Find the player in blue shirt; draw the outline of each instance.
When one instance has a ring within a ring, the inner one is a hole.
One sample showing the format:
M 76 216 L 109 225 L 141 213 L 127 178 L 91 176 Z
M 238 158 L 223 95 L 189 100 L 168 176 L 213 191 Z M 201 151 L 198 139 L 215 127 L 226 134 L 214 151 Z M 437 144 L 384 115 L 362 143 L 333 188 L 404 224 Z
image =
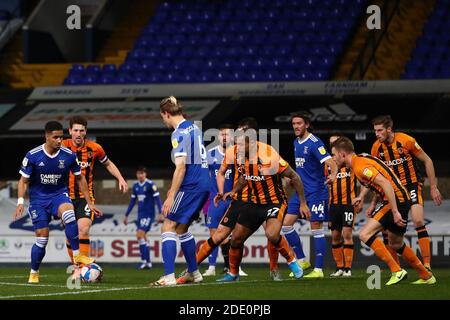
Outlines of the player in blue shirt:
M 75 175 L 80 189 L 83 193 L 92 212 L 98 216 L 103 215 L 101 211 L 95 207 L 90 199 L 86 179 L 82 174 L 75 154 L 70 150 L 61 146 L 63 138 L 63 127 L 59 122 L 51 121 L 45 125 L 45 132 L 46 142 L 42 145 L 30 150 L 23 159 L 20 171 L 21 177 L 18 184 L 18 201 L 13 219 L 17 220 L 22 216 L 24 209 L 24 195 L 29 187 L 30 202 L 28 212 L 32 221 L 36 236 L 36 241 L 31 250 L 31 269 L 28 283 L 39 283 L 39 267 L 44 257 L 49 235 L 49 223 L 52 217 L 56 219 L 61 219 L 65 226 L 65 234 L 73 249 L 73 256 L 75 264 L 88 264 L 93 263 L 94 259 L 81 254 L 79 250 L 79 238 L 78 227 L 74 211 L 74 207 L 69 196 L 66 184 L 70 170 Z
M 211 200 L 208 208 L 206 220 L 206 226 L 209 228 L 211 237 L 216 231 L 223 216 L 231 203 L 231 199 L 224 201 L 220 201 L 217 207 L 214 205 L 214 201 L 212 201 L 218 193 L 217 180 L 217 175 L 224 158 L 226 148 L 234 142 L 231 139 L 231 132 L 233 129 L 233 125 L 223 125 L 219 127 L 219 144 L 213 148 L 208 150 L 207 155 L 210 178 L 210 193 L 209 197 Z M 216 274 L 215 269 L 218 252 L 218 247 L 216 247 L 208 257 L 209 267 L 202 276 L 215 276 Z M 234 178 L 234 165 L 229 165 L 226 171 L 225 176 L 224 193 L 232 191 Z M 225 262 L 225 268 L 229 269 L 228 255 L 229 247 L 229 242 L 227 238 L 221 245 L 222 252 Z
M 166 126 L 173 129 L 172 138 L 172 159 L 176 167 L 173 175 L 172 182 L 162 209 L 162 213 L 166 217 L 162 227 L 162 252 L 165 275 L 150 285 L 155 286 L 164 286 L 177 284 L 174 271 L 177 248 L 177 235 L 180 240 L 182 250 L 188 266 L 186 273 L 182 278 L 189 282 L 201 282 L 203 278 L 197 267 L 196 256 L 196 246 L 194 237 L 188 230 L 191 223 L 198 218 L 201 210 L 209 195 L 209 176 L 206 147 L 204 147 L 202 131 L 194 124 L 184 118 L 182 106 L 175 97 L 171 96 L 162 100 L 160 104 L 160 114 Z
M 150 257 L 150 246 L 146 235 L 148 231 L 150 231 L 151 226 L 155 218 L 155 204 L 158 208 L 158 212 L 161 214 L 162 203 L 161 202 L 160 195 L 156 186 L 151 180 L 147 179 L 147 169 L 141 165 L 136 172 L 137 182 L 135 182 L 132 188 L 131 201 L 125 214 L 124 223 L 126 226 L 128 223 L 128 216 L 133 209 L 137 200 L 138 204 L 138 216 L 136 221 L 137 229 L 136 235 L 139 245 L 142 263 L 140 264 L 139 269 L 150 269 L 152 265 Z
M 311 212 L 311 228 L 314 239 L 315 253 L 315 267 L 313 271 L 305 276 L 305 278 L 323 278 L 323 266 L 326 244 L 323 228 L 323 222 L 328 221 L 328 206 L 329 198 L 327 184 L 333 183 L 337 173 L 337 166 L 327 151 L 323 142 L 309 131 L 310 125 L 310 117 L 306 114 L 300 113 L 292 115 L 292 124 L 295 134 L 294 147 L 296 170 L 303 182 L 307 204 Z M 298 196 L 294 194 L 289 202 L 286 216 L 284 220 L 283 232 L 294 251 L 301 267 L 304 269 L 310 268 L 310 263 L 306 261 L 299 236 L 293 226 L 298 219 L 300 204 Z M 325 178 L 324 164 L 331 168 L 331 173 Z

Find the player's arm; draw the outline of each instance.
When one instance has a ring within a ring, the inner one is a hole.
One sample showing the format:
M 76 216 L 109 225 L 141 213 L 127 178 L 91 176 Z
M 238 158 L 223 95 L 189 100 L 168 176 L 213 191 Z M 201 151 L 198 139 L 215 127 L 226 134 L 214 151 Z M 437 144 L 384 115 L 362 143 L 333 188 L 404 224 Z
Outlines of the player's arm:
M 185 175 L 186 171 L 186 156 L 179 156 L 175 158 L 175 164 L 176 168 L 173 174 L 171 186 L 167 194 L 167 197 L 162 207 L 162 212 L 165 217 L 170 213 L 170 210 L 174 202 L 175 197 L 181 185 Z
M 288 178 L 296 191 L 299 197 L 300 201 L 300 210 L 301 218 L 309 220 L 311 215 L 308 207 L 306 201 L 304 194 L 304 187 L 301 179 L 299 175 L 289 166 L 282 172 L 282 177 Z
M 331 185 L 335 180 L 338 172 L 338 168 L 336 163 L 332 158 L 328 158 L 330 159 L 325 160 L 325 167 L 327 166 L 331 169 L 331 173 L 329 174 L 328 175 L 326 179 L 326 184 Z
M 437 178 L 436 180 L 434 165 L 432 159 L 422 150 L 415 157 L 424 163 L 426 173 L 429 180 L 430 186 L 430 191 L 431 197 L 436 205 L 438 205 L 438 206 L 442 204 L 442 197 L 439 190 L 438 191 L 437 182 Z
M 18 183 L 18 199 L 16 208 L 15 212 L 13 216 L 13 220 L 15 221 L 21 217 L 23 213 L 24 209 L 24 197 L 28 188 L 29 182 L 29 178 L 27 178 L 23 176 L 22 175 Z
M 236 193 L 242 190 L 247 184 L 247 182 L 243 176 L 241 175 L 238 180 L 233 187 L 233 189 L 223 195 L 223 199 L 225 202 L 228 198 L 232 199 L 235 193 Z
M 132 193 L 129 205 L 125 213 L 125 216 L 123 222 L 126 226 L 128 223 L 128 217 L 131 212 L 133 209 L 135 205 L 137 198 L 136 194 L 135 193 L 133 188 L 133 193 Z
M 364 200 L 366 196 L 369 191 L 369 189 L 364 186 L 361 185 L 360 192 L 358 196 L 356 198 L 352 199 L 352 204 L 355 208 L 355 212 L 358 213 L 362 211 Z
M 102 216 L 103 215 L 102 211 L 95 206 L 92 201 L 89 194 L 88 185 L 85 177 L 79 172 L 78 174 L 74 174 L 77 183 L 79 188 L 83 195 L 91 211 L 92 212 L 98 217 Z
M 218 202 L 223 199 L 224 192 L 225 176 L 228 167 L 226 163 L 224 162 L 223 162 L 220 167 L 218 171 L 218 173 L 216 177 L 216 181 L 218 190 L 218 192 L 214 198 L 213 200 L 215 207 L 218 207 Z
M 110 160 L 108 159 L 103 163 L 106 168 L 110 173 L 113 176 L 118 180 L 119 184 L 119 189 L 122 193 L 126 193 L 128 190 L 128 185 L 125 179 L 124 179 L 116 165 Z
M 406 222 L 402 217 L 399 211 L 398 210 L 394 189 L 391 184 L 389 180 L 388 180 L 380 174 L 377 174 L 373 180 L 374 183 L 380 186 L 383 190 L 383 191 L 389 202 L 393 216 L 394 221 L 397 225 L 402 227 L 406 225 Z

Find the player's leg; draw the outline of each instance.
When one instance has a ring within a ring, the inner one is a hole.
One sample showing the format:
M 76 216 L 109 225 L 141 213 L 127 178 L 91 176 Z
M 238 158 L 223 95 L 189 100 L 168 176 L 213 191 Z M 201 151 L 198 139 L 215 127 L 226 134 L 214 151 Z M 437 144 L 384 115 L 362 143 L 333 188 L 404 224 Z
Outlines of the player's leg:
M 348 205 L 343 208 L 344 209 L 342 219 L 343 228 L 342 229 L 342 235 L 344 242 L 343 250 L 344 260 L 344 272 L 343 277 L 351 277 L 351 270 L 352 266 L 354 249 L 353 236 L 353 229 L 355 218 L 355 214 L 353 205 Z
M 323 272 L 325 251 L 326 251 L 326 243 L 325 236 L 323 228 L 323 222 L 328 221 L 328 200 L 316 200 L 307 203 L 311 211 L 311 228 L 313 236 L 314 245 L 315 251 L 315 263 L 313 271 L 304 277 L 306 278 L 323 278 L 324 276 Z
M 79 264 L 89 264 L 94 262 L 95 260 L 85 255 L 81 254 L 79 247 L 79 232 L 73 204 L 68 196 L 64 194 L 52 200 L 53 204 L 53 213 L 55 216 L 55 210 L 57 216 L 62 220 L 65 227 L 65 233 L 66 237 L 69 242 L 73 252 L 74 263 Z
M 294 230 L 294 225 L 298 218 L 300 205 L 300 201 L 297 194 L 294 194 L 290 200 L 288 204 L 287 214 L 286 215 L 283 222 L 283 233 L 289 243 L 289 244 L 294 251 L 298 260 L 304 264 L 303 266 L 306 270 L 306 265 L 310 263 L 305 260 L 305 255 L 303 251 L 301 240 L 298 233 Z
M 239 223 L 237 223 L 234 228 L 232 232 L 232 236 L 230 246 L 229 256 L 230 262 L 230 271 L 222 278 L 216 281 L 223 282 L 235 281 L 239 280 L 239 268 L 242 260 L 244 243 L 253 233 L 255 231 Z
M 392 274 L 391 278 L 386 285 L 396 284 L 406 277 L 406 271 L 400 268 L 386 247 L 382 240 L 377 237 L 377 234 L 384 229 L 391 228 L 393 220 L 390 205 L 386 203 L 376 208 L 372 218 L 370 218 L 360 231 L 359 236 L 360 240 L 373 250 L 377 257 L 387 264 Z
M 224 261 L 224 267 L 223 271 L 226 272 L 230 271 L 229 270 L 229 255 L 230 243 L 230 239 L 228 236 L 221 244 L 220 246 L 222 254 Z
M 213 249 L 211 253 L 208 257 L 208 268 L 203 274 L 203 276 L 215 276 L 216 274 L 216 263 L 218 254 L 218 250 L 219 248 L 217 245 L 217 247 Z M 209 229 L 210 233 L 210 237 L 212 237 L 217 230 L 217 228 L 211 228 Z
M 142 229 L 139 227 L 136 232 L 136 237 L 138 241 L 141 258 L 141 263 L 138 267 L 138 269 L 142 270 L 151 268 L 150 262 L 150 258 L 149 249 L 147 245 L 146 233 L 145 229 Z
M 206 241 L 202 245 L 199 249 L 196 256 L 197 264 L 199 264 L 207 258 L 215 248 L 225 241 L 231 235 L 232 231 L 236 224 L 240 211 L 244 212 L 246 210 L 247 204 L 243 202 L 239 201 L 233 201 L 225 213 L 220 222 L 215 233 Z
M 432 284 L 436 282 L 432 274 L 426 269 L 412 249 L 404 243 L 403 234 L 398 234 L 393 232 L 389 232 L 389 241 L 390 245 L 394 248 L 411 267 L 414 268 L 419 275 L 421 280 L 425 283 L 429 280 L 431 280 Z
M 344 267 L 344 257 L 342 237 L 342 226 L 343 228 L 342 219 L 342 206 L 330 205 L 330 221 L 329 226 L 331 230 L 332 238 L 332 252 L 333 258 L 336 264 L 336 271 L 329 276 L 333 277 L 338 277 L 342 276 Z
M 430 243 L 430 239 L 425 225 L 424 218 L 424 208 L 422 204 L 415 204 L 411 206 L 411 216 L 417 233 L 420 250 L 422 257 L 423 263 L 429 270 L 431 267 L 431 260 Z
M 267 248 L 269 259 L 269 266 L 270 276 L 272 280 L 277 281 L 281 281 L 282 279 L 281 272 L 280 274 L 278 262 L 279 253 L 277 249 L 273 243 L 268 238 L 267 241 Z M 263 227 L 266 232 L 267 223 L 265 222 L 264 221 L 263 226 Z
M 39 229 L 35 229 L 36 241 L 33 245 L 31 251 L 31 267 L 30 274 L 28 282 L 31 283 L 39 283 L 39 268 L 42 261 L 45 255 L 46 251 L 46 247 L 48 242 L 49 234 L 48 222 L 46 223 L 48 227 L 44 227 L 45 222 L 42 224 L 38 224 L 34 225 Z
M 383 230 L 382 233 L 383 241 L 386 247 L 397 264 L 401 265 L 400 262 L 398 255 L 395 249 L 390 246 L 389 243 L 389 239 L 388 232 L 387 230 Z

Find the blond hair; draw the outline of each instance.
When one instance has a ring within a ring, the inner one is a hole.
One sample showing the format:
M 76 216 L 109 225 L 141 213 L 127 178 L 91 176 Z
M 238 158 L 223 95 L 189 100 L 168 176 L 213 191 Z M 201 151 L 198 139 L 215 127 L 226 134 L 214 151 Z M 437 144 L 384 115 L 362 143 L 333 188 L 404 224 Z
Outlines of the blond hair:
M 183 114 L 182 110 L 182 106 L 173 95 L 169 97 L 165 98 L 160 102 L 160 112 L 165 113 L 167 113 L 173 116 L 177 115 L 181 115 Z

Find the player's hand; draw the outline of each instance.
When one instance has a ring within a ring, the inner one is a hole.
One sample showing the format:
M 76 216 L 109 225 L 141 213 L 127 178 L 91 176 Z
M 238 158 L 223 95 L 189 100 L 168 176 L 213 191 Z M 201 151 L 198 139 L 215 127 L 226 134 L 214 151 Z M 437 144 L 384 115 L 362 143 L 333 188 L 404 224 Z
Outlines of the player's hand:
M 164 221 L 164 215 L 160 213 L 160 215 L 159 213 L 156 219 L 156 222 L 159 223 L 163 223 Z
M 394 223 L 401 227 L 407 226 L 406 225 L 407 221 L 404 220 L 401 215 L 399 211 L 397 210 L 398 211 L 393 212 L 392 210 L 393 214 Z
M 170 209 L 172 208 L 174 201 L 174 197 L 170 196 L 168 196 L 165 201 L 162 208 L 162 213 L 166 218 L 169 213 L 170 213 Z
M 232 199 L 235 193 L 236 192 L 231 191 L 226 193 L 225 193 L 222 198 L 223 201 L 227 201 L 229 199 L 227 198 Z
M 126 193 L 128 190 L 128 185 L 126 181 L 124 180 L 119 180 L 119 189 L 122 193 Z
M 18 204 L 20 205 L 17 205 L 15 212 L 13 216 L 13 221 L 15 221 L 19 219 L 23 214 L 24 210 L 24 205 L 22 204 Z
M 355 209 L 355 213 L 360 213 L 362 211 L 363 207 L 363 202 L 361 198 L 362 197 L 357 197 L 352 199 L 352 205 L 353 205 Z
M 300 213 L 299 215 L 301 219 L 310 220 L 311 216 L 310 210 L 308 206 L 304 203 L 300 205 Z
M 332 185 L 334 182 L 336 178 L 336 176 L 334 176 L 330 174 L 329 174 L 326 179 L 325 184 L 330 185 Z
M 103 216 L 103 212 L 98 208 L 94 205 L 93 204 L 91 205 L 88 204 L 89 207 L 91 211 L 92 212 L 94 213 L 96 217 L 100 217 Z
M 127 225 L 128 223 L 128 217 L 125 217 L 123 221 L 124 225 Z
M 376 204 L 375 206 L 375 204 L 371 203 L 368 208 L 367 207 L 365 214 L 366 212 L 366 217 L 370 218 L 371 216 L 372 218 L 372 214 L 375 209 Z
M 223 199 L 223 194 L 219 193 L 217 193 L 213 200 L 214 205 L 217 209 L 219 201 Z
M 440 192 L 437 187 L 438 186 L 434 186 L 430 188 L 431 197 L 433 200 L 435 204 L 435 205 L 440 206 L 442 203 L 442 197 Z

